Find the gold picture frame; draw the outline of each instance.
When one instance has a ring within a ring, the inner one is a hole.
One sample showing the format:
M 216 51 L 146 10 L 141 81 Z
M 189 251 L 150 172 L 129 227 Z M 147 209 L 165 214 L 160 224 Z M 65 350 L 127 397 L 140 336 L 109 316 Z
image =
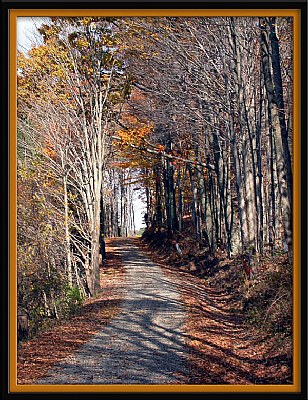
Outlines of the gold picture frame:
M 9 393 L 109 393 L 113 392 L 120 393 L 225 393 L 269 394 L 278 393 L 296 394 L 301 391 L 301 294 L 301 242 L 300 238 L 301 218 L 300 178 L 301 174 L 301 74 L 301 9 L 283 8 L 262 9 L 261 7 L 247 8 L 234 9 L 230 2 L 230 8 L 226 9 L 203 8 L 200 2 L 200 8 L 189 9 L 187 4 L 186 9 L 142 8 L 142 2 L 139 9 L 130 9 L 128 3 L 127 8 L 119 9 L 115 8 L 111 9 L 104 8 L 104 3 L 97 3 L 99 7 L 95 9 L 87 9 L 84 2 L 82 8 L 78 8 L 79 3 L 75 3 L 75 9 L 58 9 L 54 2 L 52 8 L 40 9 L 37 3 L 38 8 L 22 8 L 22 2 L 19 8 L 9 9 L 9 157 L 9 300 Z M 163 385 L 17 385 L 17 323 L 16 319 L 17 311 L 17 294 L 16 248 L 17 226 L 16 203 L 17 199 L 16 186 L 16 126 L 17 104 L 16 95 L 17 91 L 16 72 L 17 36 L 17 17 L 80 16 L 91 16 L 158 16 L 263 16 L 292 17 L 294 22 L 293 42 L 294 46 L 294 82 L 294 103 L 293 107 L 294 123 L 293 150 L 294 164 L 294 197 L 293 220 L 294 252 L 293 275 L 294 282 L 293 303 L 293 385 Z

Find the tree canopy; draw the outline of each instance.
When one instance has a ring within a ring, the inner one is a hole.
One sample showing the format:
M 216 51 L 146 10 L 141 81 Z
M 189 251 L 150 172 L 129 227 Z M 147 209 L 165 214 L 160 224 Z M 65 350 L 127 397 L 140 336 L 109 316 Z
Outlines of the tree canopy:
M 252 266 L 250 274 L 256 269 L 255 255 L 286 251 L 292 264 L 293 248 L 292 215 L 293 194 L 292 177 L 293 97 L 292 56 L 292 19 L 288 17 L 154 17 L 114 18 L 92 17 L 74 18 L 55 17 L 38 29 L 44 43 L 34 47 L 26 54 L 18 52 L 18 304 L 38 319 L 52 316 L 57 318 L 68 312 L 73 302 L 97 294 L 100 288 L 100 267 L 105 256 L 104 238 L 110 236 L 127 236 L 135 233 L 133 190 L 142 190 L 147 209 L 145 216 L 147 230 L 156 233 L 165 232 L 170 239 L 176 240 L 179 235 L 189 236 L 204 251 L 212 255 L 219 249 L 231 257 L 240 254 L 246 257 Z

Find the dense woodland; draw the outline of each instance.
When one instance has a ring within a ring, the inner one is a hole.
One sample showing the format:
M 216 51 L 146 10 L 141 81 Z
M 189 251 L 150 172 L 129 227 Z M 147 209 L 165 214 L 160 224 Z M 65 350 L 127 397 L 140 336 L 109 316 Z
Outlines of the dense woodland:
M 28 315 L 30 324 L 29 336 L 34 335 L 46 320 L 66 318 L 73 313 L 86 297 L 95 296 L 100 289 L 100 269 L 106 256 L 104 237 L 135 235 L 133 192 L 142 193 L 147 209 L 145 216 L 146 228 L 144 235 L 151 241 L 164 240 L 180 259 L 187 255 L 189 261 L 200 253 L 207 266 L 216 254 L 243 263 L 248 281 L 258 277 L 258 265 L 264 257 L 285 257 L 283 274 L 289 276 L 292 270 L 292 123 L 293 93 L 292 18 L 222 17 L 63 18 L 53 17 L 39 28 L 43 44 L 36 45 L 26 54 L 18 52 L 18 175 L 17 179 L 18 211 L 18 311 Z M 290 281 L 288 301 L 292 301 Z

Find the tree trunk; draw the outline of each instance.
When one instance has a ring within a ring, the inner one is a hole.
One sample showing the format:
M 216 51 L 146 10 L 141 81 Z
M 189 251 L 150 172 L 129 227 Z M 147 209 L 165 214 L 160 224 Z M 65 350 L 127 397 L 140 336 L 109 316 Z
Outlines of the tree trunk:
M 92 230 L 91 235 L 91 251 L 90 270 L 89 283 L 88 281 L 90 291 L 92 296 L 96 295 L 100 289 L 100 267 L 99 263 L 100 247 L 100 219 L 99 200 L 96 204 L 96 211 L 94 215 L 94 221 Z
M 156 165 L 154 169 L 156 180 L 155 182 L 156 186 L 156 226 L 159 232 L 161 231 L 162 225 L 162 221 L 163 217 L 162 212 L 162 193 L 161 174 L 161 169 L 160 165 Z
M 282 210 L 282 214 L 285 240 L 288 247 L 289 261 L 292 261 L 293 254 L 292 231 L 292 205 L 290 201 L 291 195 L 288 185 L 287 172 L 290 167 L 286 167 L 289 161 L 285 156 L 283 141 L 283 135 L 279 118 L 279 111 L 277 106 L 273 79 L 270 64 L 270 43 L 268 27 L 268 22 L 266 18 L 260 18 L 261 38 L 261 50 L 264 79 L 268 102 L 268 111 L 269 125 L 271 126 L 275 141 L 276 159 L 277 173 L 279 190 Z
M 64 214 L 65 236 L 66 250 L 68 277 L 68 282 L 70 287 L 74 286 L 73 285 L 72 263 L 71 256 L 71 244 L 69 228 L 69 220 L 68 201 L 67 180 L 67 175 L 63 175 L 63 189 L 64 195 L 63 193 L 64 199 Z
M 278 39 L 276 33 L 276 17 L 271 17 L 267 20 L 269 25 L 270 31 L 269 35 L 271 44 L 271 55 L 273 75 L 274 85 L 275 98 L 278 109 L 278 114 L 281 132 L 281 137 L 285 161 L 286 171 L 286 178 L 288 187 L 289 199 L 290 205 L 292 210 L 292 187 L 293 183 L 292 170 L 292 164 L 290 152 L 288 142 L 288 133 L 286 125 L 285 112 L 281 67 L 279 44 Z
M 106 257 L 105 237 L 106 233 L 105 232 L 105 223 L 104 206 L 103 193 L 101 194 L 100 207 L 100 254 L 102 257 L 102 259 L 105 259 Z

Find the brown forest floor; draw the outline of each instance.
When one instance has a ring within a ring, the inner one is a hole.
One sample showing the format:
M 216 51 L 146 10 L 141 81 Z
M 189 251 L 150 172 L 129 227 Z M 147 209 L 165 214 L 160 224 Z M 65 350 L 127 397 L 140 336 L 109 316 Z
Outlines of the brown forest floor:
M 188 384 L 279 384 L 292 384 L 292 349 L 291 340 L 285 340 L 278 336 L 274 336 L 246 324 L 242 312 L 241 295 L 233 291 L 228 284 L 230 268 L 222 262 L 220 266 L 218 275 L 207 281 L 192 273 L 180 269 L 172 264 L 172 257 L 163 251 L 159 253 L 146 244 L 142 243 L 140 245 L 147 254 L 151 258 L 162 267 L 163 271 L 176 282 L 182 295 L 182 299 L 187 309 L 186 331 L 188 335 L 187 345 L 189 349 L 191 369 L 191 373 L 188 379 Z
M 101 276 L 101 293 L 94 298 L 86 300 L 81 309 L 79 314 L 66 321 L 59 321 L 53 328 L 38 335 L 33 339 L 24 342 L 18 347 L 17 384 L 32 384 L 38 379 L 43 377 L 50 368 L 75 351 L 83 344 L 87 341 L 113 318 L 117 315 L 120 310 L 120 304 L 122 299 L 121 290 L 122 283 L 125 278 L 125 272 L 119 256 L 113 253 L 112 241 L 107 239 L 106 243 L 107 259 L 104 263 L 103 272 Z
M 203 279 L 191 273 L 170 265 L 166 254 L 159 254 L 136 238 L 136 243 L 152 259 L 161 266 L 163 270 L 177 285 L 187 310 L 186 331 L 188 335 L 187 344 L 190 356 L 191 372 L 185 383 L 190 384 L 292 384 L 292 376 L 290 356 L 291 352 L 290 344 L 282 346 L 277 337 L 272 337 L 258 330 L 247 327 L 239 310 L 238 296 L 229 291 L 228 287 L 222 287 L 212 280 L 210 284 Z M 120 304 L 122 299 L 121 288 L 125 276 L 124 269 L 118 256 L 113 253 L 112 239 L 107 239 L 107 257 L 101 282 L 102 292 L 94 299 L 87 300 L 78 315 L 65 322 L 60 322 L 51 329 L 20 345 L 18 351 L 18 384 L 31 384 L 45 375 L 48 369 L 76 350 L 120 312 Z M 223 269 L 222 267 L 220 277 L 223 281 Z

